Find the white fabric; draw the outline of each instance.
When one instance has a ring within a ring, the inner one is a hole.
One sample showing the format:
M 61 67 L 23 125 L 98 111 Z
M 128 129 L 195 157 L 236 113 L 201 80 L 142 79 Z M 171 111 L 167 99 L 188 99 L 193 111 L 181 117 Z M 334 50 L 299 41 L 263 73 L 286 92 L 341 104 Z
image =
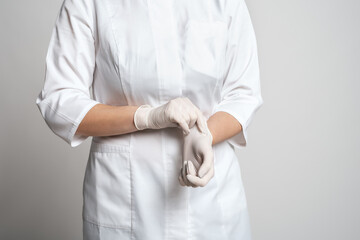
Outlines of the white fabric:
M 234 150 L 247 145 L 246 130 L 256 111 L 262 103 L 260 88 L 256 41 L 249 14 L 244 0 L 199 0 L 195 1 L 141 0 L 65 0 L 53 31 L 46 59 L 45 85 L 36 101 L 42 115 L 52 131 L 74 147 L 82 143 L 87 137 L 74 135 L 79 124 L 87 112 L 98 103 L 113 105 L 144 105 L 159 106 L 177 97 L 188 97 L 203 113 L 207 119 L 217 111 L 224 111 L 234 116 L 243 127 L 243 131 L 229 140 L 213 146 L 215 175 L 204 188 L 182 187 L 177 180 L 182 158 L 182 133 L 177 128 L 151 129 L 110 137 L 93 137 L 84 182 L 84 204 L 83 213 L 84 239 L 157 239 L 208 239 L 247 240 L 251 238 L 245 193 L 243 187 L 239 165 Z M 92 98 L 89 90 L 92 86 Z

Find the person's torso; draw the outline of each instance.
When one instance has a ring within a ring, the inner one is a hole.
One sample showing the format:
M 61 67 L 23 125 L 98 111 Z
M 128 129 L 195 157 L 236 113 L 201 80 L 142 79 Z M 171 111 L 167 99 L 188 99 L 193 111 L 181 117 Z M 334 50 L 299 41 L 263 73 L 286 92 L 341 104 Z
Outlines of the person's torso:
M 176 97 L 188 97 L 203 113 L 207 119 L 213 114 L 213 108 L 221 99 L 220 93 L 225 73 L 225 54 L 228 20 L 225 13 L 224 0 L 183 0 L 179 1 L 157 0 L 92 0 L 94 4 L 96 55 L 96 68 L 94 73 L 93 96 L 99 102 L 112 105 L 134 105 L 149 104 L 153 106 L 161 105 Z M 109 227 L 130 237 L 129 229 L 134 229 L 136 239 L 144 239 L 150 232 L 155 236 L 177 236 L 181 237 L 192 236 L 196 239 L 203 239 L 210 234 L 216 239 L 224 239 L 226 228 L 231 228 L 233 222 L 239 221 L 240 209 L 246 209 L 246 202 L 242 189 L 240 171 L 233 148 L 229 143 L 223 142 L 214 146 L 215 176 L 204 189 L 193 189 L 181 187 L 177 178 L 180 170 L 182 158 L 182 139 L 180 130 L 168 128 L 157 130 L 150 129 L 109 137 L 94 137 L 90 152 L 84 188 L 84 217 L 86 221 Z M 242 202 L 235 210 L 232 206 L 239 198 Z M 204 214 L 208 214 L 206 219 L 200 218 Z M 205 203 L 203 199 L 210 200 Z
M 211 116 L 213 107 L 220 99 L 220 89 L 224 76 L 224 63 L 227 34 L 227 20 L 224 10 L 224 1 L 219 0 L 179 1 L 155 0 L 150 1 L 142 0 L 93 0 L 94 4 L 96 24 L 94 34 L 96 42 L 96 68 L 94 74 L 93 97 L 104 104 L 119 105 L 134 105 L 149 104 L 155 106 L 163 104 L 176 97 L 188 97 L 207 117 Z

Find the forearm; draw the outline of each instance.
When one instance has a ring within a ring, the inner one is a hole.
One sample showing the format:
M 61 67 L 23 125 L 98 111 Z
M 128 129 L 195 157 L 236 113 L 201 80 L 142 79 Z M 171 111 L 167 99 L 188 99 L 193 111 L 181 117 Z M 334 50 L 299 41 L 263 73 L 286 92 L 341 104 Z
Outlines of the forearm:
M 231 115 L 225 112 L 221 111 L 217 112 L 209 118 L 207 122 L 208 126 L 209 129 L 213 137 L 213 141 L 212 145 L 214 145 L 227 139 L 241 132 L 242 128 L 241 124 Z
M 131 132 L 138 131 L 134 124 L 134 113 L 139 106 L 114 106 L 102 104 L 97 104 L 90 110 L 83 119 L 78 128 L 76 134 L 79 134 L 87 136 L 107 136 L 123 134 Z M 225 112 L 219 111 L 210 117 L 207 122 L 210 131 L 213 137 L 213 145 L 223 141 L 239 133 L 242 129 L 241 124 L 231 115 Z
M 89 111 L 83 119 L 78 128 L 76 134 L 79 134 L 87 136 L 107 136 L 123 134 L 131 132 L 137 131 L 133 121 L 134 117 L 134 113 L 139 106 L 114 106 L 102 104 L 97 104 Z

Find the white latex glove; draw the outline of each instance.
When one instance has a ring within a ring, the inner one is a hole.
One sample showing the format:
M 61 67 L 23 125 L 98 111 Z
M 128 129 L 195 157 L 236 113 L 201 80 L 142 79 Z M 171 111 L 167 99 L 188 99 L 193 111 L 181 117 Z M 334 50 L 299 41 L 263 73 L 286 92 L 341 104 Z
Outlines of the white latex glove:
M 191 128 L 196 124 L 201 132 L 206 132 L 206 121 L 202 113 L 188 98 L 184 97 L 180 97 L 171 100 L 165 104 L 158 107 L 153 107 L 147 104 L 140 106 L 135 112 L 134 117 L 134 121 L 135 127 L 139 130 L 148 129 L 146 128 L 154 129 L 158 129 L 170 127 L 177 127 L 182 128 L 184 134 L 188 134 Z
M 211 133 L 208 128 L 206 123 L 206 133 L 204 134 L 200 132 L 197 128 L 191 128 L 189 134 L 184 136 L 183 154 L 182 165 L 178 179 L 182 186 L 203 187 L 207 184 L 214 175 L 214 164 L 212 144 L 213 138 Z

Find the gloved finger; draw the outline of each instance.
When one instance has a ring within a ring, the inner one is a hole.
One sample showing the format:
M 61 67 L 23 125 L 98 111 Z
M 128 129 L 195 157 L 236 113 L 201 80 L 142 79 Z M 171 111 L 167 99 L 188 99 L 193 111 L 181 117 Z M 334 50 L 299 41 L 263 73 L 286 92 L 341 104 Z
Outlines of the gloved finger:
M 185 176 L 185 169 L 186 163 L 184 160 L 183 165 L 181 169 L 181 172 L 180 173 L 182 178 L 185 185 L 187 186 L 186 180 L 184 176 Z
M 190 183 L 186 177 L 187 173 L 188 175 L 187 170 L 187 162 L 189 161 L 184 161 L 184 164 L 182 170 L 182 175 L 184 182 L 186 186 L 190 186 Z
M 200 167 L 198 172 L 198 176 L 201 178 L 205 176 L 205 175 L 213 166 L 213 153 L 211 148 L 210 150 L 205 152 L 203 155 L 203 162 Z
M 186 186 L 183 179 L 182 174 L 181 175 L 182 167 L 178 177 L 179 182 L 181 186 Z
M 203 161 L 201 157 L 197 158 L 196 156 L 195 159 L 192 161 L 191 161 L 193 165 L 196 170 L 196 172 L 198 175 L 198 171 Z
M 184 119 L 183 120 L 189 127 L 191 119 L 190 117 L 190 114 L 186 112 L 184 112 L 183 114 L 182 112 L 180 119 Z
M 198 128 L 200 132 L 205 133 L 207 132 L 207 127 L 206 120 L 201 111 L 199 111 L 201 110 L 197 111 L 197 119 L 196 123 Z
M 193 161 L 188 161 L 187 168 L 187 174 L 189 174 L 195 176 L 196 176 L 196 171 L 194 166 L 192 162 Z M 190 185 L 195 188 L 198 187 L 198 186 L 194 184 L 189 181 Z
M 210 180 L 214 175 L 214 171 L 213 169 L 209 171 L 208 174 L 207 174 L 202 178 L 198 178 L 200 177 L 193 176 L 189 174 L 188 176 L 187 174 L 187 179 L 193 184 L 197 186 L 204 187 Z
M 198 175 L 197 174 L 196 168 L 195 167 L 192 161 L 189 161 L 188 164 L 188 174 L 190 174 L 194 176 Z
M 192 111 L 189 113 L 190 120 L 189 124 L 189 128 L 192 128 L 195 124 L 198 118 L 198 117 L 197 113 L 196 113 Z
M 202 117 L 203 119 L 204 117 L 202 113 L 197 106 L 194 105 L 191 101 L 191 100 L 185 97 L 185 98 L 182 99 L 185 103 L 187 106 L 187 113 L 190 117 L 189 128 L 191 128 L 195 125 L 197 121 L 201 121 Z M 205 128 L 203 123 L 200 123 L 198 127 L 200 132 L 205 132 Z
M 189 166 L 191 163 L 191 161 L 185 161 L 185 164 L 183 168 L 184 168 L 183 172 L 183 176 L 184 182 L 187 186 L 196 187 L 197 187 L 197 186 L 193 184 L 189 181 L 188 180 L 186 177 L 187 174 L 188 176 L 190 169 L 189 171 Z
M 188 125 L 185 120 L 182 120 L 178 121 L 178 123 L 183 130 L 183 133 L 186 135 L 190 133 L 190 130 Z
M 204 117 L 202 113 L 197 106 L 194 105 L 189 98 L 185 97 L 186 98 L 182 98 L 182 99 L 188 107 L 188 115 L 190 116 L 191 120 L 189 124 L 190 128 L 193 127 L 196 122 L 199 118 Z M 203 124 L 200 125 L 203 126 Z M 202 130 L 200 129 L 199 129 L 200 131 Z
M 180 175 L 181 177 L 182 182 L 184 185 L 185 186 L 189 186 L 190 183 L 186 183 L 189 181 L 186 179 L 186 173 L 185 164 L 181 169 Z

